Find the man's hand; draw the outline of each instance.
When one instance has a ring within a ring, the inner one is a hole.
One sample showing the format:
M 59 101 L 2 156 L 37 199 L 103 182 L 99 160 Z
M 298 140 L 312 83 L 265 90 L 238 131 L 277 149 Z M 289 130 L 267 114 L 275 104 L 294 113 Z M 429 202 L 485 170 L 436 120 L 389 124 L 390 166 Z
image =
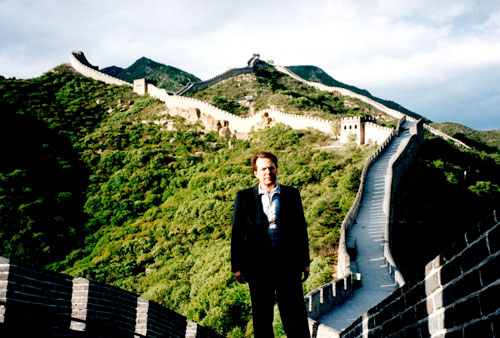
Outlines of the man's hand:
M 245 282 L 245 280 L 244 279 L 241 271 L 236 271 L 234 274 L 235 279 L 239 282 L 237 283 L 244 284 Z
M 301 282 L 305 282 L 308 279 L 310 270 L 309 266 L 305 266 L 303 272 L 303 277 L 301 281 Z

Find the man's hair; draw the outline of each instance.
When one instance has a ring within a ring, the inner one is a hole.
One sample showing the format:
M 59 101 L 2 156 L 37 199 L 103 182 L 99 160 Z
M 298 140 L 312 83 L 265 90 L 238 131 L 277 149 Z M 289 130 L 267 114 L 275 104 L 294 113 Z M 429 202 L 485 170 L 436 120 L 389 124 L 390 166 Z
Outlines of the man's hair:
M 271 160 L 278 169 L 278 160 L 276 156 L 272 153 L 267 151 L 259 151 L 255 153 L 251 160 L 251 164 L 254 171 L 257 170 L 256 161 L 260 158 L 267 158 Z

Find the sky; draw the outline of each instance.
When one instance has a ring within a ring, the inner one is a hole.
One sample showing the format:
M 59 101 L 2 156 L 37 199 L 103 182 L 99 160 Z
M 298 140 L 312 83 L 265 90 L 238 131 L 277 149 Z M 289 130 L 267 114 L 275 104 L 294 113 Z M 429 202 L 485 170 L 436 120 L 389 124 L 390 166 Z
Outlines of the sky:
M 58 65 L 69 62 L 70 51 L 83 51 L 90 62 L 102 68 L 114 65 L 125 69 L 142 56 L 189 72 L 204 80 L 219 74 L 232 67 L 244 67 L 254 53 L 260 54 L 261 59 L 283 66 L 300 65 L 315 65 L 337 80 L 369 91 L 375 96 L 391 100 L 435 122 L 456 122 L 478 130 L 500 129 L 500 1 L 496 0 L 305 0 L 257 0 L 251 1 L 229 0 L 110 0 L 106 1 L 28 0 L 0 0 L 0 75 L 7 77 L 30 78 L 38 76 Z

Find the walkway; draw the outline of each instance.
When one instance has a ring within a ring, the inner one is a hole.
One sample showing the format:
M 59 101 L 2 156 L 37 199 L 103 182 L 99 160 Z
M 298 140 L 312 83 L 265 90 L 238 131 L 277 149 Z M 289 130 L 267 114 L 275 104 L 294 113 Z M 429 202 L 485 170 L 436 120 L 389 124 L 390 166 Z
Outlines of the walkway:
M 388 176 L 389 164 L 393 162 L 406 144 L 405 140 L 409 139 L 411 135 L 409 129 L 414 127 L 415 123 L 407 121 L 403 126 L 404 130 L 400 135 L 394 139 L 389 147 L 381 157 L 372 165 L 367 174 L 365 188 L 357 218 L 350 231 L 347 242 L 356 241 L 356 261 L 351 263 L 353 272 L 359 272 L 361 276 L 361 287 L 353 292 L 352 296 L 345 303 L 319 318 L 318 322 L 335 329 L 341 331 L 347 327 L 371 308 L 379 303 L 398 288 L 393 278 L 389 275 L 384 256 L 384 239 L 387 219 L 387 212 L 384 208 L 386 193 L 386 189 L 390 186 L 392 178 Z

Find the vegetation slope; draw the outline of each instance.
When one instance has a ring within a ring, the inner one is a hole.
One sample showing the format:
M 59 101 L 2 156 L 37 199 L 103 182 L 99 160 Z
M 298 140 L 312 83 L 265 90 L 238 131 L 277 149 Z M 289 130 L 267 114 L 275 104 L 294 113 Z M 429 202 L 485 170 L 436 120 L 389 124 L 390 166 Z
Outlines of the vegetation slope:
M 210 87 L 191 92 L 188 96 L 209 102 L 220 108 L 240 116 L 246 116 L 267 108 L 277 109 L 292 114 L 306 115 L 335 121 L 338 129 L 341 116 L 371 116 L 376 118 L 378 123 L 391 127 L 397 124 L 396 119 L 359 100 L 317 90 L 282 73 L 270 67 L 258 67 L 254 73 L 242 75 L 228 79 Z
M 280 181 L 301 189 L 309 230 L 313 272 L 306 285 L 306 291 L 332 279 L 341 221 L 351 205 L 358 188 L 361 169 L 365 159 L 375 148 L 348 147 L 343 152 L 328 152 L 312 149 L 330 142 L 324 134 L 308 130 L 292 130 L 282 125 L 255 133 L 249 141 L 232 140 L 199 131 L 201 126 L 186 124 L 182 118 L 170 118 L 173 130 L 166 130 L 155 122 L 164 116 L 165 105 L 158 100 L 133 94 L 128 87 L 109 86 L 67 71 L 63 66 L 38 78 L 22 80 L 0 78 L 0 95 L 2 103 L 0 189 L 0 255 L 34 265 L 119 286 L 142 295 L 185 315 L 190 319 L 230 337 L 251 336 L 248 287 L 236 284 L 231 274 L 229 249 L 233 200 L 237 190 L 257 183 L 251 172 L 249 158 L 257 149 L 269 149 L 277 153 L 279 158 Z
M 415 113 L 405 108 L 397 103 L 393 101 L 383 99 L 373 96 L 370 92 L 365 89 L 361 89 L 351 85 L 346 84 L 336 80 L 329 75 L 320 68 L 313 66 L 288 66 L 287 68 L 294 73 L 304 79 L 313 82 L 319 82 L 329 86 L 332 86 L 344 88 L 372 99 L 388 107 L 402 112 L 410 116 L 414 117 L 418 119 L 422 118 L 428 122 L 429 122 L 426 118 Z

